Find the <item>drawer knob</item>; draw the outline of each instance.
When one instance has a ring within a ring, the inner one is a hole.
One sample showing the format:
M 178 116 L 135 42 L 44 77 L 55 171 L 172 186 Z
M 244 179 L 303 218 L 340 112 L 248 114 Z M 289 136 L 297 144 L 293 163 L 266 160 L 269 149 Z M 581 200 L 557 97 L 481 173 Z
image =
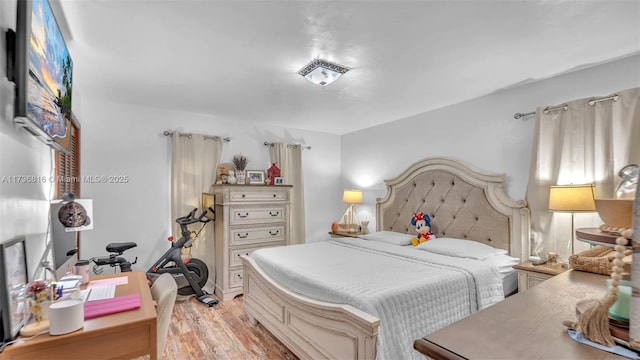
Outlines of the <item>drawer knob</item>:
M 243 218 L 244 218 L 248 217 L 249 213 L 247 212 L 245 213 L 244 214 L 244 215 L 240 213 L 238 213 L 238 217 Z
M 248 233 L 244 233 L 244 235 L 239 233 L 237 234 L 238 238 L 242 238 L 243 239 L 248 237 Z
M 242 274 L 236 274 L 236 276 L 238 279 L 242 279 L 243 278 Z
M 244 194 L 242 194 L 242 198 L 245 198 L 247 196 Z
M 274 217 L 279 215 L 279 211 L 274 212 L 270 211 L 269 213 L 271 216 L 275 216 Z
M 273 194 L 274 199 L 276 197 L 278 196 L 275 194 Z
M 279 234 L 279 230 L 276 230 L 275 232 L 271 230 L 269 232 L 270 235 L 274 236 Z

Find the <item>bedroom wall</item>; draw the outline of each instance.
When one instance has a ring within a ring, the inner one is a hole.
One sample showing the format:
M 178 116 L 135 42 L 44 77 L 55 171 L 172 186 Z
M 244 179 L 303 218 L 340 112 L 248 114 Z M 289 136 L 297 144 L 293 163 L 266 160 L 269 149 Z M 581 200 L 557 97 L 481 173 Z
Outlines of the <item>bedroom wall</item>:
M 47 254 L 47 232 L 51 183 L 27 183 L 23 181 L 16 181 L 15 176 L 43 176 L 47 177 L 51 174 L 52 152 L 48 147 L 31 135 L 17 126 L 13 122 L 14 84 L 7 79 L 5 50 L 6 46 L 4 34 L 8 28 L 15 29 L 16 17 L 16 1 L 4 1 L 0 2 L 0 49 L 1 53 L 0 58 L 0 242 L 5 242 L 19 235 L 26 235 L 27 259 L 30 278 L 43 277 L 43 273 L 38 271 L 41 258 Z
M 84 175 L 126 175 L 131 180 L 125 184 L 82 184 L 82 197 L 94 199 L 94 230 L 83 232 L 82 247 L 82 258 L 104 254 L 104 246 L 110 242 L 125 241 L 134 241 L 138 243 L 138 247 L 127 252 L 128 258 L 139 256 L 139 263 L 134 268 L 146 269 L 167 249 L 170 224 L 175 220 L 170 218 L 170 173 L 171 139 L 163 135 L 163 131 L 194 132 L 233 138 L 223 147 L 222 162 L 230 162 L 234 154 L 243 153 L 249 160 L 248 169 L 265 170 L 270 166 L 268 149 L 262 143 L 278 141 L 310 145 L 312 150 L 303 150 L 303 171 L 305 190 L 306 234 L 307 242 L 325 239 L 333 217 L 342 212 L 341 203 L 335 200 L 341 197 L 340 178 L 340 140 L 338 135 L 248 124 L 221 119 L 210 116 L 177 112 L 120 104 L 109 103 L 84 96 L 82 107 L 82 122 L 81 168 Z
M 416 161 L 427 157 L 442 156 L 460 159 L 481 169 L 506 174 L 506 193 L 514 199 L 524 199 L 528 180 L 535 115 L 516 120 L 513 115 L 518 112 L 525 113 L 533 111 L 540 106 L 554 105 L 575 99 L 606 95 L 616 91 L 640 86 L 640 54 L 615 61 L 563 74 L 555 77 L 505 89 L 492 94 L 458 104 L 427 112 L 382 125 L 343 135 L 341 139 L 341 170 L 344 188 L 362 188 L 364 192 L 364 204 L 357 206 L 357 214 L 360 220 L 370 220 L 369 230 L 375 230 L 375 199 L 386 194 L 384 179 L 393 178 Z

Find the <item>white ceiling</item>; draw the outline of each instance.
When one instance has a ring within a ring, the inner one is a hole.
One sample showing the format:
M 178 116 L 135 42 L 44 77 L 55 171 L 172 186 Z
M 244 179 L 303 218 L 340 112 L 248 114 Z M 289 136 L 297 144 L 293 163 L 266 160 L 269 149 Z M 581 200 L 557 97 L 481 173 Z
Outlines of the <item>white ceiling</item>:
M 640 1 L 566 1 L 560 0 L 526 1 L 321 1 L 89 0 L 59 0 L 72 35 L 68 43 L 84 97 L 101 97 L 111 101 L 206 114 L 229 120 L 254 122 L 341 134 L 406 117 L 487 94 L 518 83 L 544 78 L 576 68 L 607 61 L 640 51 Z M 324 88 L 308 82 L 295 72 L 316 56 L 353 68 L 335 83 Z

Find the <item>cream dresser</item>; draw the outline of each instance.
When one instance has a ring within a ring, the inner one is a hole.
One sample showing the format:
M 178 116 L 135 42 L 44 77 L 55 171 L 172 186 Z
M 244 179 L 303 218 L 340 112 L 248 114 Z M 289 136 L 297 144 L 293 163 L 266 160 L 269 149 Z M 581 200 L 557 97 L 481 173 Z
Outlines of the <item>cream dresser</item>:
M 289 245 L 290 223 L 290 185 L 273 186 L 259 185 L 212 185 L 211 190 L 215 197 L 215 261 L 216 279 L 215 294 L 223 301 L 232 299 L 236 296 L 243 293 L 243 269 L 240 255 L 249 255 L 252 251 L 266 247 Z

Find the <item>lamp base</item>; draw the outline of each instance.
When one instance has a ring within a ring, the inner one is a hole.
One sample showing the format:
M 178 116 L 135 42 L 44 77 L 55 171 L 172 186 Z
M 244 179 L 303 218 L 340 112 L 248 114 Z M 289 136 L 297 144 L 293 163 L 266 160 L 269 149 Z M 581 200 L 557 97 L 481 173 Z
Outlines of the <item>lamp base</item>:
M 41 320 L 40 322 L 36 322 L 30 323 L 22 327 L 20 331 L 20 335 L 26 337 L 28 337 L 33 336 L 49 329 L 49 321 L 47 320 Z
M 338 225 L 343 226 L 349 226 L 344 228 L 346 229 L 349 227 L 354 227 L 354 229 L 358 231 L 359 223 L 353 204 L 350 204 L 347 208 L 342 217 L 342 222 Z
M 345 232 L 354 233 L 360 231 L 360 226 L 357 224 L 351 224 L 343 223 L 339 223 L 338 225 L 339 229 Z

